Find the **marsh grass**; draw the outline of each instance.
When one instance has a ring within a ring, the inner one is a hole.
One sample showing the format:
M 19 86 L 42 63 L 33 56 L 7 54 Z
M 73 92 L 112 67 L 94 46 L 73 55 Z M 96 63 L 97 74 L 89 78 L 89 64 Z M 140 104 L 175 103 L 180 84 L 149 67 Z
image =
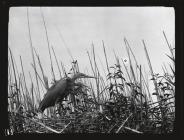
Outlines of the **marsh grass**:
M 27 10 L 30 45 L 32 55 L 33 63 L 31 63 L 34 73 L 24 71 L 24 64 L 20 55 L 20 59 L 21 71 L 18 71 L 15 60 L 9 47 L 8 64 L 8 102 L 9 128 L 6 132 L 6 135 L 11 135 L 21 133 L 131 133 L 156 134 L 171 133 L 174 131 L 175 109 L 175 63 L 174 48 L 172 48 L 167 39 L 165 32 L 163 32 L 164 39 L 170 51 L 170 54 L 166 54 L 171 61 L 169 65 L 170 71 L 163 64 L 162 68 L 164 73 L 163 75 L 154 73 L 149 55 L 149 51 L 144 40 L 142 41 L 152 78 L 148 81 L 146 77 L 149 77 L 143 71 L 143 67 L 138 62 L 126 38 L 124 38 L 125 47 L 128 57 L 129 64 L 127 66 L 120 55 L 118 57 L 114 50 L 114 58 L 117 62 L 113 65 L 109 65 L 109 57 L 107 56 L 105 42 L 102 40 L 103 55 L 99 57 L 105 60 L 105 68 L 103 68 L 103 72 L 107 74 L 104 78 L 99 70 L 97 55 L 94 48 L 94 44 L 91 45 L 91 50 L 87 50 L 87 54 L 91 68 L 87 69 L 87 74 L 97 77 L 94 82 L 89 79 L 78 80 L 80 86 L 76 87 L 71 91 L 69 96 L 62 102 L 53 107 L 46 109 L 43 119 L 38 119 L 37 109 L 41 99 L 41 94 L 45 93 L 49 88 L 50 82 L 51 80 L 52 85 L 56 84 L 58 79 L 67 77 L 78 72 L 83 72 L 77 62 L 70 53 L 68 54 L 72 57 L 71 69 L 67 70 L 61 60 L 58 59 L 52 45 L 52 53 L 50 50 L 49 36 L 48 35 L 43 13 L 42 12 L 42 17 L 46 34 L 50 61 L 50 66 L 52 75 L 52 79 L 48 79 L 47 73 L 44 72 L 44 67 L 38 53 L 32 45 L 31 35 L 31 31 L 29 23 L 29 14 Z M 149 88 L 149 81 L 152 81 L 155 87 L 155 90 L 152 94 Z M 26 83 L 25 73 L 29 73 L 30 85 Z M 57 66 L 57 70 L 53 70 L 54 61 Z M 157 97 L 156 101 L 152 100 L 153 96 Z M 56 71 L 59 73 L 59 77 L 56 77 Z M 69 52 L 69 47 L 65 46 Z M 55 61 L 51 60 L 54 56 Z M 89 74 L 88 70 L 93 71 Z
M 109 67 L 105 46 L 103 41 L 104 56 L 106 63 L 107 77 L 105 79 L 101 76 L 97 66 L 94 45 L 92 45 L 92 56 L 87 52 L 92 71 L 94 76 L 97 77 L 95 84 L 91 81 L 87 79 L 83 80 L 80 80 L 82 86 L 75 88 L 75 89 L 66 100 L 64 106 L 62 103 L 55 107 L 48 108 L 45 116 L 42 120 L 36 119 L 38 105 L 40 101 L 40 92 L 43 92 L 49 89 L 48 79 L 44 71 L 39 55 L 36 51 L 32 51 L 32 56 L 37 58 L 37 64 L 31 64 L 35 72 L 39 85 L 34 84 L 31 73 L 29 72 L 31 83 L 30 90 L 26 83 L 22 59 L 20 55 L 20 60 L 22 72 L 16 71 L 15 66 L 16 64 L 13 59 L 13 55 L 9 47 L 9 68 L 8 81 L 9 79 L 8 88 L 9 89 L 8 96 L 9 105 L 8 107 L 10 127 L 8 131 L 9 134 L 24 133 L 70 133 L 68 132 L 77 133 L 96 133 L 94 132 L 106 133 L 170 133 L 174 131 L 173 124 L 175 117 L 175 74 L 174 70 L 175 62 L 174 56 L 168 56 L 172 63 L 168 65 L 172 73 L 168 73 L 167 67 L 163 67 L 164 75 L 154 74 L 148 52 L 144 42 L 143 43 L 148 62 L 152 75 L 151 81 L 153 81 L 156 91 L 151 94 L 148 88 L 141 65 L 139 65 L 125 38 L 126 47 L 129 60 L 129 66 L 125 65 L 123 60 L 114 53 L 114 56 L 117 63 Z M 56 62 L 60 78 L 64 77 L 69 74 L 79 72 L 79 68 L 77 60 L 71 63 L 71 71 L 67 73 L 62 64 L 62 70 L 61 70 L 56 56 L 54 52 L 54 48 L 52 46 L 52 51 Z M 157 101 L 152 101 L 152 96 L 157 96 Z M 131 64 L 134 59 L 136 66 L 134 68 Z M 131 59 L 130 51 L 132 53 L 133 59 Z M 38 70 L 40 70 L 42 76 L 39 75 Z M 54 77 L 50 80 L 54 82 Z M 37 88 L 40 84 L 42 88 Z

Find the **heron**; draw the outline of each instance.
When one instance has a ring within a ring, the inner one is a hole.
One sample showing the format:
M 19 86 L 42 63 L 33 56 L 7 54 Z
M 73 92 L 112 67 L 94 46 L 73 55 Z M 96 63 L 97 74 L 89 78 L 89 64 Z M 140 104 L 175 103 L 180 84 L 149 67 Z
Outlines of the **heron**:
M 66 98 L 69 94 L 71 92 L 69 92 L 73 87 L 78 85 L 75 81 L 80 78 L 94 78 L 96 77 L 85 75 L 87 74 L 81 73 L 77 73 L 75 74 L 70 78 L 71 77 L 63 78 L 62 78 L 49 88 L 47 92 L 45 94 L 39 105 L 38 110 L 39 112 L 43 113 L 46 108 L 54 106 L 59 102 L 62 102 L 64 98 Z M 80 84 L 81 86 L 81 83 Z

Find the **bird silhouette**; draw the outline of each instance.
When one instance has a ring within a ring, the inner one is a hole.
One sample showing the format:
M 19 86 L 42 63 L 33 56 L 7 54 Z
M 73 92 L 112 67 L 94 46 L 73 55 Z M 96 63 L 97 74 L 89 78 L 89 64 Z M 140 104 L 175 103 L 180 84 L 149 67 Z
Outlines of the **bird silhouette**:
M 39 112 L 43 113 L 46 108 L 53 106 L 55 106 L 56 103 L 60 102 L 70 94 L 70 90 L 75 86 L 81 85 L 81 83 L 75 83 L 76 80 L 80 78 L 94 78 L 96 77 L 86 75 L 86 74 L 81 73 L 77 73 L 75 74 L 70 78 L 71 77 L 63 78 L 58 81 L 47 90 L 49 91 L 47 91 L 39 105 L 38 110 Z

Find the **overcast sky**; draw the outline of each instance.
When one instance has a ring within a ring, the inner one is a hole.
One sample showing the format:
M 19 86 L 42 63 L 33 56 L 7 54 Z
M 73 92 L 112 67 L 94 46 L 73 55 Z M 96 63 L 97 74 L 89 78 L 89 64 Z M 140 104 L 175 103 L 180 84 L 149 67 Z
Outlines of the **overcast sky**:
M 175 42 L 175 20 L 174 9 L 169 7 L 42 7 L 42 9 L 45 19 L 50 45 L 53 46 L 56 53 L 57 58 L 63 62 L 68 71 L 71 67 L 71 59 L 66 48 L 66 45 L 71 52 L 74 59 L 78 60 L 79 66 L 82 71 L 86 68 L 90 69 L 90 64 L 86 50 L 91 51 L 91 45 L 93 42 L 96 51 L 98 64 L 100 69 L 105 68 L 105 62 L 102 45 L 102 39 L 105 43 L 107 54 L 110 65 L 115 64 L 113 49 L 121 59 L 127 57 L 124 41 L 123 43 L 123 38 L 126 37 L 139 63 L 147 68 L 147 63 L 142 41 L 144 38 L 153 67 L 155 73 L 163 71 L 161 67 L 165 62 L 166 64 L 170 61 L 164 53 L 170 54 L 162 32 L 164 30 L 170 43 L 174 48 Z M 26 7 L 11 7 L 9 14 L 9 45 L 16 60 L 19 71 L 21 71 L 19 55 L 22 57 L 23 61 L 24 70 L 26 74 L 26 77 L 30 82 L 28 72 L 33 73 L 33 68 L 31 67 L 32 59 L 28 32 L 27 9 Z M 33 45 L 39 54 L 42 63 L 46 74 L 49 78 L 49 82 L 51 79 L 51 75 L 49 54 L 47 46 L 46 36 L 40 10 L 40 7 L 28 7 L 29 13 L 31 36 Z M 56 66 L 54 71 L 58 73 Z M 59 78 L 59 73 L 57 77 Z M 60 36 L 61 33 L 62 39 Z

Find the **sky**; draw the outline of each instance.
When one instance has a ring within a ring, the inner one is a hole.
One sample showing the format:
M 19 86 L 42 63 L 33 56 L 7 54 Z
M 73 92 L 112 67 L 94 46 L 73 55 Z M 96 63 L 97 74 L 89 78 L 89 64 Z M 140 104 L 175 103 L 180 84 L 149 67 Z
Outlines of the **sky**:
M 149 72 L 148 66 L 142 40 L 144 40 L 146 44 L 153 68 L 155 73 L 161 73 L 163 63 L 168 64 L 171 60 L 164 54 L 170 54 L 169 49 L 166 43 L 163 34 L 164 30 L 166 34 L 169 42 L 174 48 L 175 42 L 175 15 L 174 8 L 170 7 L 40 7 L 28 7 L 32 43 L 39 55 L 45 72 L 49 79 L 49 83 L 51 80 L 50 60 L 47 45 L 47 40 L 43 20 L 41 14 L 41 9 L 45 19 L 45 23 L 47 28 L 48 38 L 51 46 L 54 48 L 57 58 L 62 61 L 68 72 L 71 67 L 71 58 L 66 48 L 67 47 L 70 51 L 74 59 L 78 61 L 81 70 L 90 69 L 90 65 L 87 53 L 87 51 L 91 52 L 91 47 L 93 42 L 100 72 L 104 68 L 106 68 L 103 50 L 102 40 L 104 41 L 110 67 L 116 63 L 113 51 L 121 58 L 128 58 L 127 55 L 124 42 L 125 37 L 128 41 L 139 63 Z M 30 47 L 28 26 L 27 13 L 27 7 L 11 7 L 9 13 L 9 32 L 8 43 L 16 62 L 19 71 L 21 71 L 20 55 L 22 59 L 27 83 L 30 83 L 29 71 L 33 74 L 33 69 L 31 65 L 32 61 L 32 56 Z M 59 76 L 56 64 L 54 64 L 55 72 L 58 80 Z

